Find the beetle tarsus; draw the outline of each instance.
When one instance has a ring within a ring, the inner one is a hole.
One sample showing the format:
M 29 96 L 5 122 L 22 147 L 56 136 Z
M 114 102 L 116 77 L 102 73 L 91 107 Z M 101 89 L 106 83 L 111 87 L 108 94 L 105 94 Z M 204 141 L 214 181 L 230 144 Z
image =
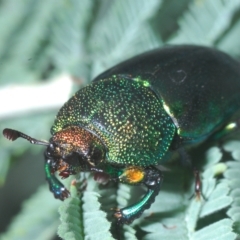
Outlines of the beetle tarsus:
M 64 187 L 63 186 L 60 190 L 56 191 L 54 191 L 50 189 L 51 191 L 52 192 L 53 192 L 55 198 L 58 199 L 62 200 L 62 201 L 69 197 L 70 197 L 70 192 Z
M 55 198 L 58 199 L 62 200 L 62 201 L 70 196 L 70 193 L 59 180 L 55 177 L 54 172 L 54 167 L 53 160 L 46 157 L 45 166 L 45 170 L 46 178 L 48 182 L 50 191 L 53 193 Z
M 55 198 L 63 201 L 64 200 L 69 197 L 70 197 L 70 193 L 57 178 L 53 175 L 52 175 L 50 179 L 48 177 L 47 180 L 49 184 L 49 188 L 52 193 L 53 193 Z

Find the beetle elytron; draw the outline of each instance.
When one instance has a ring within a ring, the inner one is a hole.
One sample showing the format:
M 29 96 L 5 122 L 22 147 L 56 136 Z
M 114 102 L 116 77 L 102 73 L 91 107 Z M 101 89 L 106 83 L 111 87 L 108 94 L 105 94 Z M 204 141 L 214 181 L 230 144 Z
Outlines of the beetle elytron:
M 114 214 L 120 223 L 129 223 L 139 216 L 143 211 L 151 205 L 159 191 L 162 180 L 161 171 L 155 166 L 164 162 L 165 155 L 170 151 L 175 151 L 202 142 L 219 131 L 224 133 L 239 126 L 240 98 L 240 64 L 229 56 L 221 52 L 210 48 L 185 45 L 170 46 L 145 53 L 124 62 L 99 75 L 90 85 L 78 91 L 60 110 L 51 129 L 52 136 L 49 143 L 34 139 L 16 130 L 7 129 L 3 131 L 4 136 L 11 140 L 22 137 L 33 143 L 46 145 L 47 149 L 45 153 L 45 170 L 50 189 L 56 198 L 63 200 L 70 196 L 69 192 L 54 175 L 57 170 L 60 176 L 65 178 L 80 171 L 107 173 L 110 179 L 129 184 L 144 184 L 147 189 L 146 195 L 134 204 L 118 210 Z

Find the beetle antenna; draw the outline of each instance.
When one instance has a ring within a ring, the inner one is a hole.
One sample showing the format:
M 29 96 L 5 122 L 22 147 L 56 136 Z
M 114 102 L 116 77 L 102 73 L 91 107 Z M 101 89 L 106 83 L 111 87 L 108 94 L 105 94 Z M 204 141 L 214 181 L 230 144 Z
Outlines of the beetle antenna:
M 32 144 L 34 144 L 47 146 L 50 144 L 47 142 L 35 139 L 19 131 L 11 129 L 5 128 L 3 131 L 3 133 L 4 137 L 8 139 L 9 140 L 14 141 L 18 138 L 20 137 L 27 140 Z

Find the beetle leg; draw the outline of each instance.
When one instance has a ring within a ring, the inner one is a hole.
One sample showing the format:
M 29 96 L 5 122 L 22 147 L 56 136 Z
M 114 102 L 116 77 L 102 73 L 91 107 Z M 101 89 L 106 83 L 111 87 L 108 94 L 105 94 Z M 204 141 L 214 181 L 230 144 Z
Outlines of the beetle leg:
M 127 167 L 129 168 L 125 168 L 121 175 L 119 177 L 120 182 L 122 182 L 130 184 L 135 184 L 140 183 L 144 184 L 147 188 L 147 192 L 140 201 L 134 204 L 124 208 L 120 209 L 117 210 L 114 215 L 117 219 L 119 223 L 123 224 L 124 223 L 128 224 L 130 223 L 135 219 L 140 216 L 145 209 L 149 208 L 154 201 L 157 194 L 159 193 L 162 180 L 162 176 L 161 171 L 154 167 L 148 167 L 144 168 L 138 167 Z
M 179 148 L 178 151 L 180 156 L 180 160 L 182 164 L 188 167 L 193 171 L 195 179 L 195 191 L 191 197 L 190 198 L 190 199 L 194 197 L 195 195 L 196 199 L 196 200 L 200 201 L 201 200 L 201 196 L 205 201 L 205 198 L 201 192 L 202 182 L 200 176 L 200 172 L 194 167 L 193 167 L 191 159 L 187 152 L 186 152 L 184 148 Z
M 53 161 L 50 159 L 46 158 L 45 163 L 45 170 L 46 178 L 48 182 L 49 186 L 51 192 L 53 192 L 55 198 L 62 200 L 63 200 L 70 196 L 70 194 L 69 192 L 60 181 L 56 178 L 54 174 L 55 170 L 53 165 Z
M 205 196 L 202 194 L 201 189 L 202 185 L 200 176 L 200 172 L 196 169 L 194 169 L 195 185 L 195 190 L 194 194 L 189 198 L 192 199 L 195 195 L 196 200 L 199 201 L 201 200 L 202 197 L 205 201 L 206 200 Z
M 194 170 L 195 182 L 195 195 L 197 200 L 200 201 L 201 197 L 201 183 L 200 174 L 198 170 Z

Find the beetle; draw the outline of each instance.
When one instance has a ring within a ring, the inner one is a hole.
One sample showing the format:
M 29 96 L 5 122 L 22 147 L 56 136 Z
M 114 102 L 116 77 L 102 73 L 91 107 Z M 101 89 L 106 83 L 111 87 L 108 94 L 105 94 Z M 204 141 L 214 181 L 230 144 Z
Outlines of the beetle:
M 129 223 L 141 215 L 144 210 L 150 207 L 160 190 L 163 176 L 157 165 L 169 160 L 166 156 L 171 152 L 182 150 L 200 143 L 213 136 L 224 135 L 239 127 L 240 99 L 240 66 L 238 62 L 226 54 L 212 48 L 190 45 L 180 45 L 178 46 L 168 46 L 150 51 L 132 58 L 113 67 L 96 77 L 91 84 L 81 89 L 59 110 L 51 130 L 52 136 L 48 142 L 40 141 L 30 137 L 16 130 L 4 129 L 3 135 L 10 140 L 14 140 L 20 137 L 24 138 L 35 144 L 41 144 L 46 146 L 45 157 L 45 172 L 50 189 L 56 198 L 63 200 L 70 196 L 69 192 L 54 175 L 57 170 L 63 178 L 79 172 L 91 172 L 109 175 L 110 180 L 133 185 L 144 184 L 147 189 L 146 194 L 134 204 L 117 210 L 114 215 L 120 223 Z M 198 197 L 200 192 L 199 172 L 196 187 Z

